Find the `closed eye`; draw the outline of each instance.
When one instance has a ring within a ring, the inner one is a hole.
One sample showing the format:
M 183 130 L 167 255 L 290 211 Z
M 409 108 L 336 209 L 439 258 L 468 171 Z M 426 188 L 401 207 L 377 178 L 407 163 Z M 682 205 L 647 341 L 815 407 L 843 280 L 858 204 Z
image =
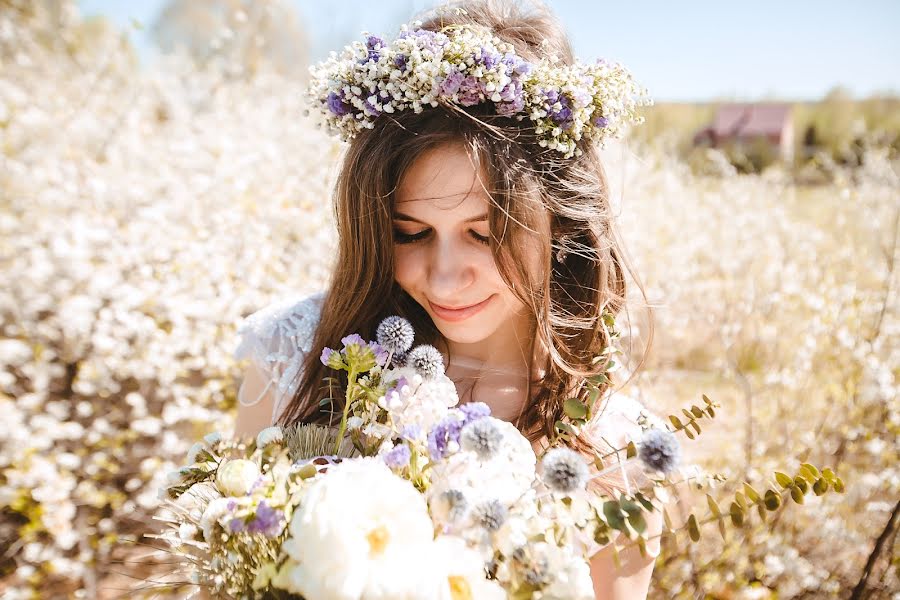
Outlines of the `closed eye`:
M 407 233 L 394 229 L 394 238 L 396 243 L 405 244 L 413 243 L 425 239 L 430 235 L 431 231 L 430 229 L 425 229 L 415 233 Z M 482 236 L 473 230 L 469 231 L 473 239 L 482 244 L 489 245 L 489 237 Z

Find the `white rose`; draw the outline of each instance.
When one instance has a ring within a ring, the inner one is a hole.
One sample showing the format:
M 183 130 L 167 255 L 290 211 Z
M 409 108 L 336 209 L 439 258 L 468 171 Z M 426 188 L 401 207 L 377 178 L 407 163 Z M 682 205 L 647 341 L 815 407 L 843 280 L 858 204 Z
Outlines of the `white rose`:
M 239 496 L 244 495 L 249 492 L 260 475 L 259 469 L 254 462 L 243 459 L 236 459 L 227 462 L 219 467 L 216 477 L 216 484 L 219 490 L 226 496 Z

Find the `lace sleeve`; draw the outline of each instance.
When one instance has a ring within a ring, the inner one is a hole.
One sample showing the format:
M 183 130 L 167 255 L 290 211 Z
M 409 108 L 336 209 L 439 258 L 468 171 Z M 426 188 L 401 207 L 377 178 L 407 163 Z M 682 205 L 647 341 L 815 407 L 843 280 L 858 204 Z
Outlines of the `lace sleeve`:
M 236 360 L 249 358 L 266 377 L 267 384 L 258 397 L 249 401 L 238 398 L 244 406 L 256 405 L 269 390 L 273 389 L 273 412 L 271 422 L 275 424 L 282 409 L 293 396 L 299 384 L 304 355 L 310 351 L 324 293 L 319 292 L 305 297 L 293 297 L 275 302 L 247 316 L 238 329 L 239 342 L 233 355 Z

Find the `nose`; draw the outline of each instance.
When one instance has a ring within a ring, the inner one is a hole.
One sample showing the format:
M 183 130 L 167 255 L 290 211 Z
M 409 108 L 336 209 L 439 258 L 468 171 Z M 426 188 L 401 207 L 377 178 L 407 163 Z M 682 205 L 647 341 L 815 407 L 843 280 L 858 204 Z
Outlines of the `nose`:
M 465 249 L 446 242 L 440 242 L 433 245 L 428 262 L 427 278 L 431 299 L 437 302 L 458 302 L 465 299 L 460 297 L 463 291 L 475 281 L 475 267 L 473 259 Z

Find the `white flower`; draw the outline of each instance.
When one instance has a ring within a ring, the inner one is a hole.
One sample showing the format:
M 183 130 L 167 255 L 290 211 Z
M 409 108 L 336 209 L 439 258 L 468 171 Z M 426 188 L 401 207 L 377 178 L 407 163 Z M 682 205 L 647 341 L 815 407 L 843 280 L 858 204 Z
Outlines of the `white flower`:
M 493 424 L 503 435 L 503 439 L 496 453 L 489 460 L 482 460 L 473 452 L 458 452 L 434 464 L 432 471 L 432 484 L 428 491 L 429 499 L 450 489 L 462 490 L 474 503 L 482 499 L 496 499 L 508 505 L 517 501 L 532 485 L 535 479 L 536 456 L 531 445 L 511 423 L 492 417 L 482 417 L 491 420 Z
M 385 397 L 383 406 L 390 414 L 394 429 L 399 432 L 407 425 L 418 425 L 424 431 L 428 431 L 448 414 L 450 408 L 455 407 L 459 400 L 455 385 L 449 378 L 442 374 L 426 380 L 411 367 L 399 367 L 385 372 L 385 383 L 391 383 L 403 377 L 407 383 L 389 392 Z
M 221 434 L 217 432 L 212 432 L 204 435 L 203 441 L 209 446 L 213 446 L 222 440 Z
M 393 474 L 382 461 L 373 457 L 345 461 L 329 468 L 327 474 L 313 483 L 305 493 L 300 509 L 294 513 L 289 528 L 291 537 L 282 545 L 290 559 L 273 580 L 275 586 L 311 599 L 357 600 L 420 598 L 421 579 L 433 537 L 433 528 L 424 499 L 411 483 Z
M 504 600 L 507 596 L 505 590 L 495 581 L 487 580 L 484 573 L 484 563 L 479 553 L 467 546 L 463 539 L 453 536 L 439 536 L 435 541 L 432 548 L 434 556 L 428 563 L 435 572 L 434 579 L 438 585 L 435 595 L 426 597 L 444 600 L 461 600 L 465 599 L 480 600 Z
M 256 444 L 258 448 L 264 448 L 270 444 L 283 441 L 284 437 L 282 429 L 277 426 L 273 426 L 264 429 L 259 432 L 256 439 Z
M 216 476 L 216 484 L 219 490 L 226 496 L 242 496 L 249 492 L 260 475 L 259 469 L 255 463 L 251 461 L 243 459 L 235 459 L 227 462 L 219 467 Z
M 214 498 L 208 505 L 204 511 L 200 520 L 200 527 L 203 533 L 203 537 L 207 542 L 211 541 L 216 526 L 221 518 L 229 513 L 228 505 L 230 498 Z
M 197 462 L 199 453 L 206 450 L 205 445 L 201 442 L 195 442 L 192 446 L 188 452 L 186 462 L 191 465 Z

